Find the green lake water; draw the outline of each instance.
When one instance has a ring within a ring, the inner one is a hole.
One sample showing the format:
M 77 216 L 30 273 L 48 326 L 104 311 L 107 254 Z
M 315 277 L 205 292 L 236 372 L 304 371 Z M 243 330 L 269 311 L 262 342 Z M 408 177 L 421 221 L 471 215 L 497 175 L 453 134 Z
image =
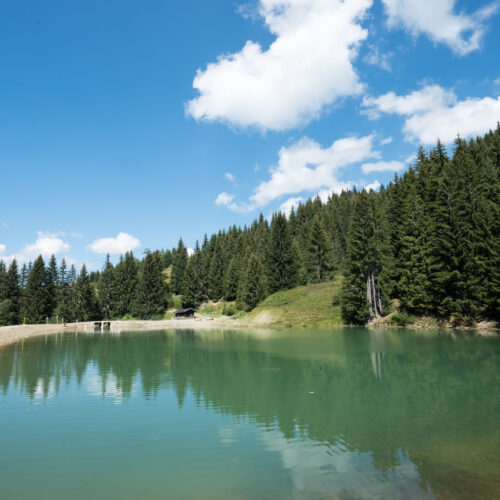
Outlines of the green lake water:
M 500 498 L 500 339 L 432 332 L 393 331 L 383 332 L 360 329 L 339 329 L 328 331 L 166 331 L 113 334 L 68 333 L 33 339 L 0 349 L 0 500 L 39 499 L 324 499 Z

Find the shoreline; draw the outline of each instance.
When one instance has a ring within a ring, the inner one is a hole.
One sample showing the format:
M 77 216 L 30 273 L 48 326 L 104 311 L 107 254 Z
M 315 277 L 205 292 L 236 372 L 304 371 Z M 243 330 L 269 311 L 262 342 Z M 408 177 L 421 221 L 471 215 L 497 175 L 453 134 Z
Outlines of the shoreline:
M 295 327 L 285 327 L 273 326 L 272 322 L 268 324 L 255 324 L 226 317 L 210 319 L 206 318 L 155 320 L 121 320 L 110 321 L 111 325 L 110 329 L 105 331 L 119 333 L 123 331 L 146 331 L 170 329 L 188 329 L 201 330 L 226 329 L 269 329 L 286 330 Z M 45 335 L 49 335 L 67 332 L 94 332 L 94 321 L 89 322 L 69 323 L 64 326 L 60 324 L 52 324 L 16 325 L 0 327 L 0 348 L 10 345 L 23 340 Z M 490 326 L 479 328 L 471 328 L 443 326 L 439 327 L 423 326 L 417 324 L 400 327 L 381 322 L 375 322 L 365 326 L 365 328 L 385 330 L 397 330 L 404 329 L 416 331 L 426 329 L 439 331 L 471 333 L 486 337 L 499 335 L 499 330 Z M 348 325 L 332 325 L 325 328 L 348 328 L 353 327 Z M 309 328 L 319 328 L 312 324 Z M 302 326 L 295 328 L 308 328 Z
M 185 319 L 179 320 L 171 319 L 169 320 L 150 320 L 110 321 L 112 327 L 108 331 L 118 333 L 133 330 L 146 331 L 168 329 L 191 329 L 206 330 L 222 328 L 240 328 L 244 325 L 237 324 L 235 320 L 219 319 Z M 0 348 L 23 340 L 41 336 L 69 332 L 87 332 L 100 331 L 94 329 L 94 321 L 88 321 L 90 322 L 66 323 L 66 327 L 61 324 L 52 324 L 16 325 L 0 327 Z

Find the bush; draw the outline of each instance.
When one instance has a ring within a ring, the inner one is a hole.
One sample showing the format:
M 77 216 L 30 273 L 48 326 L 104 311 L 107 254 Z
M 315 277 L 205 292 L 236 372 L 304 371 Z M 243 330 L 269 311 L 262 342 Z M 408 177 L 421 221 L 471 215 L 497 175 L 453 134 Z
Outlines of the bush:
M 226 316 L 233 316 L 236 312 L 236 310 L 233 304 L 225 304 L 222 311 L 222 314 Z
M 398 325 L 396 326 L 404 327 L 414 322 L 414 318 L 406 312 L 397 312 L 399 313 L 395 313 L 390 319 L 390 323 Z

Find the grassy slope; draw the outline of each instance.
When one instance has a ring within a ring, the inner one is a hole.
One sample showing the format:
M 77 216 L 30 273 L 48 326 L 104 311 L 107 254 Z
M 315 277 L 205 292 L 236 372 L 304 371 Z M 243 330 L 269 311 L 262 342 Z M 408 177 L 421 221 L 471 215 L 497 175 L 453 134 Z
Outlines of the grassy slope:
M 338 276 L 335 281 L 298 287 L 290 290 L 275 293 L 267 298 L 252 311 L 240 316 L 240 321 L 253 325 L 284 327 L 297 326 L 309 326 L 324 327 L 342 324 L 339 296 L 342 282 L 342 278 Z M 336 296 L 335 305 L 331 304 Z

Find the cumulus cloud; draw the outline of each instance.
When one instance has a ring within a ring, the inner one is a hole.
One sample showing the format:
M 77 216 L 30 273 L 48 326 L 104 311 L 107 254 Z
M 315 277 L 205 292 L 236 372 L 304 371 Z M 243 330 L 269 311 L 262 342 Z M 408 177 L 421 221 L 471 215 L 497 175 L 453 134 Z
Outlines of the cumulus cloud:
M 221 192 L 217 197 L 215 201 L 215 204 L 221 206 L 229 206 L 232 202 L 234 200 L 235 196 L 234 194 L 229 194 L 225 192 Z
M 378 158 L 380 153 L 372 149 L 374 136 L 370 135 L 358 138 L 354 137 L 344 138 L 334 141 L 330 147 L 324 148 L 314 140 L 305 137 L 289 147 L 282 147 L 279 153 L 279 160 L 278 165 L 270 169 L 270 179 L 261 183 L 249 200 L 258 207 L 264 206 L 283 195 L 299 193 L 305 191 L 315 191 L 326 188 L 331 191 L 338 192 L 351 187 L 352 183 L 343 182 L 338 180 L 338 171 L 342 168 L 372 158 Z
M 404 168 L 404 163 L 397 161 L 380 161 L 378 162 L 368 163 L 364 163 L 361 167 L 362 173 L 368 174 L 374 172 L 396 172 Z
M 64 237 L 64 233 L 53 233 L 38 231 L 37 234 L 38 236 L 35 242 L 26 244 L 19 252 L 9 255 L 4 255 L 7 247 L 4 245 L 0 245 L 0 254 L 3 261 L 10 262 L 15 259 L 19 263 L 25 263 L 34 260 L 40 255 L 45 258 L 70 250 L 70 245 L 62 239 Z
M 249 40 L 239 52 L 220 56 L 217 61 L 198 71 L 192 85 L 200 94 L 186 104 L 186 113 L 198 120 L 223 122 L 238 127 L 255 127 L 265 130 L 285 130 L 302 125 L 317 117 L 324 108 L 342 97 L 359 94 L 363 87 L 352 64 L 360 44 L 367 36 L 367 31 L 360 26 L 361 19 L 372 4 L 372 0 L 260 0 L 256 10 L 275 39 L 266 50 L 258 43 Z
M 121 232 L 114 238 L 105 238 L 97 239 L 87 247 L 93 252 L 100 254 L 122 254 L 126 252 L 134 250 L 140 246 L 140 240 L 130 234 Z
M 456 0 L 382 0 L 388 17 L 388 25 L 392 28 L 401 26 L 415 36 L 422 34 L 426 35 L 434 42 L 446 44 L 457 54 L 462 56 L 480 48 L 481 40 L 485 30 L 484 21 L 496 12 L 498 5 L 497 1 L 469 15 L 462 13 L 457 13 L 455 8 Z
M 280 211 L 287 216 L 289 215 L 293 207 L 296 210 L 300 203 L 304 201 L 305 200 L 301 197 L 291 197 L 280 205 Z
M 339 139 L 333 142 L 331 146 L 325 148 L 313 140 L 305 137 L 288 147 L 282 147 L 279 152 L 278 164 L 269 169 L 270 178 L 260 183 L 247 203 L 235 202 L 235 196 L 221 193 L 216 200 L 217 204 L 226 206 L 236 212 L 246 212 L 261 208 L 286 195 L 295 195 L 302 192 L 317 193 L 325 198 L 333 192 L 339 192 L 352 188 L 356 183 L 339 180 L 339 170 L 345 167 L 354 165 L 366 160 L 380 158 L 380 152 L 373 150 L 374 135 L 360 137 L 351 137 Z M 282 205 L 286 210 L 288 201 Z M 301 199 L 292 197 L 291 200 Z
M 483 134 L 489 130 L 495 128 L 500 116 L 500 97 L 470 98 L 459 101 L 455 93 L 444 89 L 437 85 L 430 85 L 404 96 L 397 96 L 394 92 L 390 92 L 377 98 L 364 97 L 363 105 L 368 108 L 368 114 L 375 119 L 380 113 L 397 114 L 405 117 L 404 133 L 407 141 L 417 141 L 426 145 L 434 145 L 438 138 L 445 143 L 450 143 L 459 135 L 466 137 Z
M 226 179 L 230 181 L 231 182 L 235 182 L 236 178 L 235 177 L 232 173 L 226 172 L 225 175 Z
M 390 136 L 380 141 L 380 143 L 383 147 L 383 145 L 387 145 L 393 142 L 393 137 Z

